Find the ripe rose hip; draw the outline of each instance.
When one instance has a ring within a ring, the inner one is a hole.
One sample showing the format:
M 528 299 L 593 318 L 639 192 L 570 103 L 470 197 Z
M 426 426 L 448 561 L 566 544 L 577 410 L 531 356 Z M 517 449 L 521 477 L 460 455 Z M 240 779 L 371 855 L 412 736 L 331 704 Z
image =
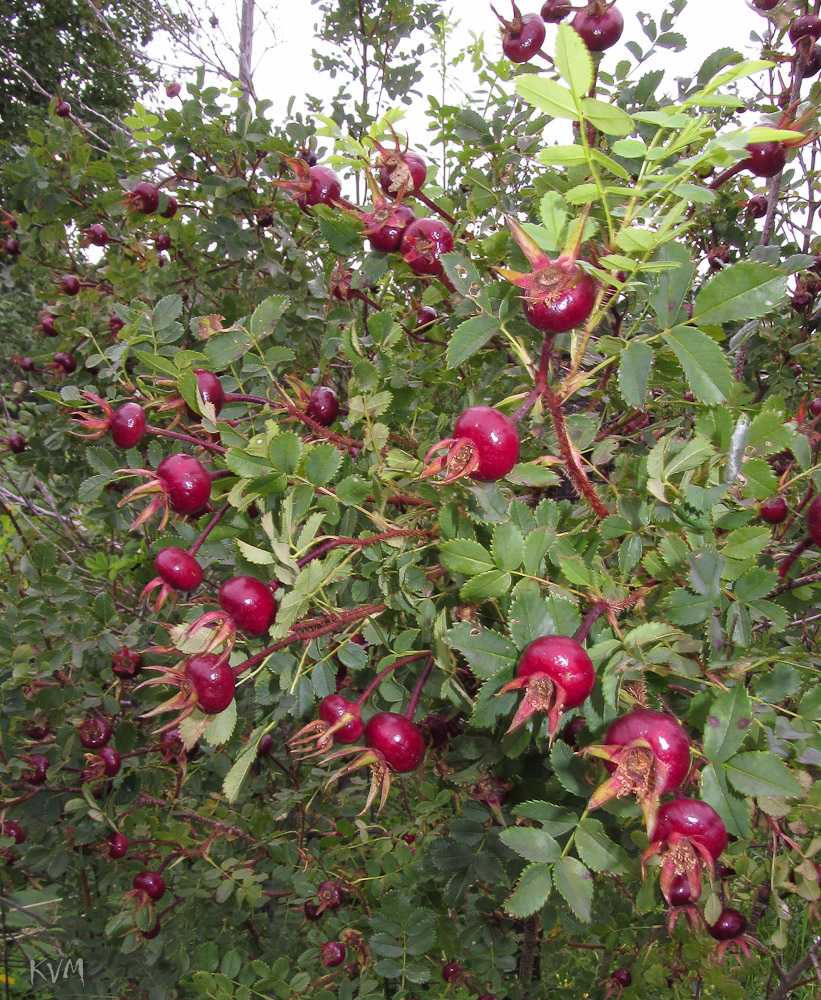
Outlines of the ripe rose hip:
M 743 935 L 747 927 L 747 918 L 737 910 L 732 908 L 724 908 L 715 923 L 708 927 L 709 934 L 717 941 L 730 941 Z
M 121 448 L 128 449 L 136 446 L 145 434 L 146 426 L 146 417 L 143 408 L 135 402 L 125 402 L 113 414 L 110 420 L 109 430 L 114 444 Z
M 71 374 L 75 371 L 77 366 L 76 361 L 73 355 L 66 352 L 56 352 L 53 357 L 54 364 L 62 370 L 66 374 Z
M 167 233 L 159 233 L 155 240 L 155 249 L 159 252 L 171 250 L 171 236 Z
M 524 315 L 531 326 L 544 333 L 555 334 L 567 332 L 584 323 L 593 311 L 596 295 L 596 282 L 575 260 L 563 255 L 553 262 L 513 218 L 507 217 L 508 226 L 534 270 L 528 274 L 505 268 L 494 268 L 500 275 L 523 290 L 522 298 Z
M 202 583 L 203 571 L 196 558 L 181 548 L 174 546 L 170 546 L 160 551 L 155 558 L 155 569 L 165 583 L 177 590 L 186 591 L 194 590 Z
M 99 750 L 99 756 L 103 763 L 104 773 L 106 777 L 114 777 L 121 771 L 121 756 L 117 750 L 111 747 L 104 747 Z
M 559 23 L 573 11 L 573 7 L 572 0 L 545 0 L 541 10 L 541 17 L 547 23 Z
M 768 12 L 774 10 L 780 1 L 781 0 L 752 0 L 752 4 L 759 12 Z
M 319 901 L 318 912 L 321 913 L 326 909 L 334 912 L 338 910 L 344 901 L 344 892 L 341 885 L 337 882 L 332 880 L 325 880 L 319 884 L 317 894 Z
M 624 27 L 624 21 L 621 12 L 613 5 L 608 7 L 600 0 L 594 0 L 586 8 L 577 12 L 572 22 L 572 26 L 581 37 L 590 52 L 601 52 L 615 45 L 621 37 Z
M 85 749 L 98 750 L 106 746 L 110 740 L 113 732 L 110 722 L 101 716 L 92 716 L 81 723 L 77 729 L 80 742 Z
M 364 724 L 359 713 L 359 706 L 349 701 L 342 694 L 333 694 L 325 697 L 320 704 L 319 713 L 319 719 L 330 728 L 336 726 L 331 735 L 334 741 L 344 744 L 353 744 L 361 738 L 364 728 Z
M 603 758 L 612 776 L 596 790 L 590 800 L 589 809 L 596 809 L 614 798 L 635 795 L 643 810 L 649 837 L 653 837 L 660 797 L 679 788 L 689 773 L 690 765 L 690 743 L 686 732 L 676 719 L 661 712 L 645 708 L 639 708 L 615 720 L 606 731 L 603 746 L 589 747 L 584 752 Z
M 431 325 L 439 320 L 439 315 L 433 307 L 429 306 L 422 306 L 417 310 L 414 330 L 418 331 Z
M 267 633 L 276 616 L 277 604 L 268 585 L 253 577 L 247 576 L 238 576 L 225 581 L 220 588 L 218 600 L 221 608 L 231 617 L 238 628 L 251 636 L 260 636 Z
M 16 433 L 9 436 L 7 442 L 9 450 L 14 454 L 21 454 L 26 448 L 27 444 L 26 439 L 21 435 Z
M 40 326 L 45 336 L 52 337 L 58 336 L 58 332 L 55 327 L 55 321 L 56 319 L 54 315 L 46 312 L 40 317 Z
M 767 214 L 768 206 L 768 200 L 766 196 L 762 195 L 758 195 L 749 199 L 747 203 L 746 210 L 747 214 L 753 219 L 763 218 Z
M 125 325 L 124 321 L 120 317 L 115 314 L 111 314 L 109 318 L 109 329 L 111 333 L 115 334 L 122 330 Z
M 216 374 L 206 370 L 200 369 L 194 371 L 197 381 L 198 390 L 200 395 L 204 401 L 213 405 L 217 416 L 220 412 L 224 403 L 224 391 L 219 378 Z M 193 414 L 193 411 L 188 411 Z
M 148 870 L 144 870 L 136 875 L 133 880 L 133 885 L 134 889 L 148 897 L 152 901 L 156 902 L 163 896 L 166 890 L 164 879 L 159 873 Z
M 171 195 L 166 195 L 166 207 L 159 213 L 161 218 L 170 219 L 176 215 L 178 210 L 178 203 L 176 198 Z
M 611 973 L 611 978 L 620 986 L 623 988 L 629 987 L 632 983 L 632 976 L 628 968 L 618 968 Z
M 83 231 L 91 244 L 100 247 L 105 247 L 109 241 L 109 236 L 106 227 L 100 223 L 94 223 Z
M 792 22 L 789 29 L 789 38 L 796 46 L 801 39 L 809 37 L 814 40 L 821 38 L 821 18 L 813 14 L 808 14 L 795 18 Z
M 727 833 L 722 819 L 712 807 L 700 800 L 685 798 L 680 798 L 665 803 L 660 807 L 651 844 L 642 857 L 643 868 L 648 858 L 656 854 L 662 858 L 661 887 L 665 899 L 671 904 L 671 889 L 677 877 L 685 877 L 692 902 L 696 901 L 701 893 L 701 875 L 702 865 L 706 865 L 710 873 L 714 874 L 714 865 L 727 845 Z
M 215 654 L 201 654 L 187 658 L 184 672 L 186 678 L 193 688 L 198 708 L 206 714 L 219 714 L 231 704 L 235 693 L 235 681 L 233 672 L 227 662 Z
M 741 168 L 749 170 L 755 176 L 762 178 L 772 178 L 781 172 L 786 162 L 787 153 L 785 148 L 778 140 L 748 144 L 745 148 L 749 155 L 741 164 Z
M 460 979 L 463 975 L 463 971 L 462 966 L 458 963 L 453 962 L 451 963 L 447 963 L 442 966 L 442 977 L 447 982 L 451 982 Z
M 257 758 L 259 758 L 270 755 L 274 742 L 271 733 L 265 733 L 260 740 L 257 749 Z
M 814 397 L 810 402 L 808 407 L 810 414 L 814 417 L 821 415 L 821 397 Z
M 324 427 L 328 427 L 336 420 L 339 410 L 339 404 L 336 392 L 328 386 L 316 386 L 311 391 L 309 401 L 305 411 L 307 416 L 311 418 Z
M 417 153 L 401 148 L 398 137 L 396 137 L 396 150 L 389 151 L 379 144 L 375 143 L 380 155 L 377 162 L 379 185 L 386 194 L 397 195 L 403 188 L 408 195 L 423 188 L 427 174 L 427 166 L 423 158 Z
M 177 454 L 165 458 L 157 468 L 157 475 L 163 486 L 168 499 L 168 505 L 176 514 L 194 514 L 199 512 L 207 505 L 211 490 L 211 478 L 204 466 L 197 459 L 185 454 Z
M 160 198 L 160 192 L 158 188 L 146 181 L 141 181 L 134 186 L 130 191 L 126 199 L 132 210 L 144 214 L 152 214 L 158 210 Z
M 545 31 L 544 22 L 538 14 L 526 14 L 522 15 L 514 1 L 513 6 L 513 18 L 509 21 L 504 18 L 491 6 L 491 8 L 504 26 L 502 48 L 505 56 L 516 64 L 527 62 L 541 50 L 545 37 Z
M 181 91 L 181 84 L 175 80 L 165 85 L 165 90 L 168 97 L 173 98 L 177 97 Z
M 124 834 L 113 832 L 108 837 L 108 843 L 109 847 L 108 852 L 110 858 L 117 859 L 124 857 L 128 851 L 129 845 L 129 840 Z
M 366 745 L 378 753 L 383 761 L 396 773 L 407 773 L 414 770 L 423 760 L 425 749 L 424 740 L 420 731 L 414 723 L 403 716 L 393 712 L 383 712 L 372 716 L 365 725 L 364 732 Z
M 821 546 L 821 495 L 818 495 L 811 503 L 807 511 L 807 529 L 810 538 L 815 545 Z
M 319 920 L 321 916 L 321 912 L 317 904 L 310 900 L 305 902 L 303 908 L 303 912 L 306 919 L 313 921 Z
M 60 282 L 61 289 L 67 296 L 76 296 L 80 290 L 80 281 L 75 275 L 69 274 L 65 274 L 61 277 Z
M 111 660 L 112 671 L 118 676 L 126 678 L 130 678 L 136 675 L 140 670 L 142 666 L 142 657 L 140 653 L 130 650 L 125 645 L 122 650 L 112 655 Z
M 16 844 L 20 844 L 26 841 L 27 835 L 24 829 L 14 820 L 4 820 L 0 822 L 0 832 L 4 836 L 13 838 Z
M 531 642 L 522 653 L 517 666 L 517 677 L 502 687 L 497 695 L 524 688 L 525 693 L 508 731 L 515 731 L 536 713 L 547 713 L 549 722 L 549 736 L 552 744 L 564 710 L 581 705 L 592 691 L 595 680 L 595 672 L 592 662 L 583 647 L 572 638 L 559 635 L 548 635 Z
M 321 964 L 326 967 L 336 967 L 340 965 L 344 962 L 346 955 L 346 950 L 344 945 L 336 940 L 322 943 L 321 950 Z
M 447 473 L 442 483 L 448 483 L 466 476 L 485 482 L 495 481 L 506 477 L 519 459 L 519 440 L 515 425 L 504 413 L 488 406 L 474 406 L 463 412 L 455 423 L 452 437 L 437 442 L 427 453 L 422 477 L 432 476 L 444 469 Z M 432 454 L 444 448 L 448 449 L 446 453 L 431 461 Z
M 67 118 L 71 115 L 71 106 L 66 100 L 60 100 L 55 107 L 55 113 L 58 117 Z
M 22 778 L 34 785 L 41 785 L 45 783 L 47 779 L 47 772 L 50 765 L 48 758 L 41 754 L 32 754 L 25 757 L 26 762 L 29 764 L 31 769 L 23 773 Z
M 429 217 L 413 220 L 404 231 L 400 249 L 404 259 L 417 275 L 435 275 L 440 273 L 442 269 L 441 256 L 452 251 L 454 247 L 453 235 L 448 227 L 438 219 Z
M 763 502 L 759 506 L 758 513 L 762 520 L 769 524 L 778 524 L 783 523 L 788 514 L 788 506 L 785 499 L 780 496 L 774 496 Z

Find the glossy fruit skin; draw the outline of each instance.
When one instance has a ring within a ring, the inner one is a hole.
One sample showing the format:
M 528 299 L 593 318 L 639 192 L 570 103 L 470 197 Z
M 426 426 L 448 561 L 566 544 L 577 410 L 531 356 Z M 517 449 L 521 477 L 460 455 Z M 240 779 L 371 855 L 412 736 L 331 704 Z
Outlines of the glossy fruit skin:
M 689 905 L 692 900 L 692 893 L 688 881 L 681 874 L 674 877 L 669 889 L 670 905 L 674 907 L 681 907 Z
M 239 629 L 252 636 L 262 636 L 267 632 L 274 620 L 277 610 L 277 604 L 268 586 L 258 579 L 248 576 L 238 576 L 225 581 L 220 588 L 218 598 L 221 608 L 232 618 Z
M 746 207 L 746 212 L 749 217 L 755 219 L 763 218 L 766 215 L 768 207 L 768 201 L 765 195 L 757 195 L 749 200 Z
M 3 243 L 3 248 L 5 252 L 13 256 L 18 256 L 21 252 L 21 247 L 19 242 L 16 238 L 8 237 Z
M 456 978 L 461 976 L 463 971 L 462 966 L 458 963 L 446 963 L 442 968 L 442 976 L 445 981 L 449 982 Z
M 27 443 L 25 438 L 19 434 L 11 434 L 7 440 L 9 450 L 14 454 L 21 454 L 26 448 Z
M 109 330 L 114 334 L 118 333 L 125 325 L 124 321 L 120 317 L 115 314 L 111 314 L 109 318 Z
M 0 822 L 0 831 L 4 836 L 13 838 L 16 844 L 20 844 L 26 841 L 27 835 L 21 826 L 14 820 L 5 820 Z
M 759 12 L 768 12 L 774 10 L 780 1 L 781 0 L 752 0 L 752 4 Z
M 388 221 L 371 232 L 367 234 L 371 248 L 380 252 L 389 253 L 397 251 L 400 246 L 405 229 L 415 218 L 415 213 L 409 205 L 399 205 L 390 213 L 394 221 Z
M 624 988 L 629 987 L 632 983 L 632 976 L 629 970 L 625 968 L 620 968 L 613 971 L 611 978 L 620 986 Z
M 812 14 L 807 14 L 794 19 L 789 28 L 789 36 L 791 41 L 796 44 L 803 38 L 810 37 L 815 40 L 821 39 L 821 18 Z
M 785 499 L 779 496 L 774 496 L 765 501 L 760 504 L 758 509 L 759 517 L 768 524 L 778 524 L 783 523 L 788 514 L 788 506 Z
M 198 707 L 206 714 L 217 714 L 225 710 L 234 698 L 235 688 L 234 674 L 227 662 L 218 662 L 220 658 L 217 654 L 210 653 L 192 656 L 187 659 L 184 672 L 186 677 L 191 683 L 196 694 Z
M 58 335 L 55 326 L 55 316 L 49 313 L 45 313 L 40 320 L 40 324 L 43 330 L 44 335 L 51 337 L 54 337 Z
M 23 773 L 24 780 L 28 780 L 31 784 L 40 785 L 44 784 L 47 779 L 47 772 L 50 765 L 48 758 L 41 754 L 31 754 L 26 758 L 32 770 Z
M 573 5 L 571 0 L 545 0 L 540 13 L 543 20 L 547 23 L 559 23 L 573 11 Z
M 335 200 L 341 196 L 341 182 L 338 176 L 332 169 L 322 166 L 311 166 L 309 170 L 310 187 L 308 191 L 301 195 L 297 200 L 302 207 L 310 207 L 321 203 L 332 206 Z
M 434 323 L 439 319 L 439 315 L 433 307 L 429 306 L 421 306 L 417 311 L 414 330 L 417 331 L 426 327 Z
M 51 732 L 51 724 L 47 717 L 40 722 L 31 720 L 25 724 L 25 732 L 29 739 L 39 742 L 45 739 Z
M 312 921 L 320 920 L 322 913 L 319 909 L 318 905 L 311 900 L 304 902 L 303 911 L 305 918 Z
M 328 386 L 317 386 L 312 389 L 306 411 L 306 415 L 324 427 L 330 426 L 337 418 L 339 410 L 339 402 L 336 392 Z
M 153 926 L 153 927 L 148 930 L 140 932 L 143 938 L 150 940 L 156 938 L 159 934 L 161 929 L 161 925 L 158 920 Z
M 118 676 L 125 678 L 130 678 L 136 675 L 142 667 L 142 658 L 141 654 L 129 650 L 125 645 L 121 651 L 112 655 L 111 660 L 112 671 Z
M 94 716 L 81 723 L 77 730 L 81 745 L 87 750 L 99 750 L 108 744 L 112 736 L 113 731 L 110 723 L 104 717 Z
M 262 736 L 259 742 L 257 750 L 257 757 L 259 758 L 269 755 L 273 746 L 273 738 L 271 733 L 267 733 Z
M 434 275 L 441 272 L 442 266 L 440 259 L 441 255 L 452 251 L 454 247 L 453 235 L 448 227 L 438 219 L 428 217 L 414 220 L 405 230 L 400 247 L 402 255 L 413 271 L 419 275 Z
M 717 812 L 706 803 L 696 799 L 680 798 L 665 803 L 659 808 L 657 824 L 653 838 L 654 842 L 666 841 L 671 837 L 685 837 L 700 846 L 714 863 L 727 846 L 727 833 L 723 822 Z
M 332 694 L 324 698 L 320 704 L 319 711 L 319 719 L 330 726 L 336 723 L 347 713 L 355 717 L 333 732 L 333 741 L 345 744 L 351 744 L 356 742 L 361 738 L 364 728 L 364 724 L 359 713 L 359 708 L 355 703 L 348 701 L 342 694 Z
M 186 515 L 198 513 L 207 505 L 211 490 L 211 479 L 205 467 L 196 459 L 186 454 L 176 454 L 163 459 L 157 469 L 157 475 L 164 485 L 170 507 L 176 513 Z
M 55 364 L 66 374 L 71 374 L 75 371 L 77 366 L 75 358 L 71 354 L 64 352 L 55 352 L 53 359 Z
M 548 635 L 535 640 L 526 647 L 518 663 L 517 677 L 526 678 L 534 674 L 545 674 L 566 693 L 562 704 L 564 709 L 577 707 L 591 694 L 595 679 L 595 672 L 592 662 L 583 647 L 572 638 L 558 635 Z
M 388 161 L 381 166 L 378 179 L 381 188 L 387 194 L 397 194 L 403 182 L 407 181 L 406 193 L 411 193 L 422 188 L 425 182 L 427 174 L 427 164 L 419 154 L 411 151 L 406 151 L 400 154 L 389 154 Z
M 489 406 L 475 406 L 463 411 L 454 425 L 453 438 L 466 438 L 474 443 L 479 459 L 479 465 L 471 475 L 475 479 L 488 482 L 500 480 L 511 471 L 519 457 L 519 440 L 515 425 L 505 414 Z
M 811 503 L 807 511 L 807 528 L 810 538 L 815 545 L 821 546 L 821 495 L 819 495 Z
M 364 732 L 366 745 L 379 753 L 392 770 L 398 773 L 407 773 L 414 770 L 422 761 L 425 751 L 424 740 L 420 731 L 411 721 L 396 713 L 384 712 L 372 716 L 365 725 Z
M 776 141 L 765 142 L 748 144 L 745 148 L 749 155 L 743 162 L 743 167 L 759 178 L 772 178 L 781 172 L 786 162 L 786 151 L 782 144 Z
M 326 967 L 337 967 L 345 961 L 346 953 L 345 945 L 337 941 L 332 941 L 328 942 L 324 942 L 321 947 L 321 964 Z
M 821 397 L 814 397 L 810 402 L 808 407 L 810 414 L 814 417 L 821 415 Z
M 126 402 L 116 409 L 110 420 L 109 431 L 114 444 L 121 448 L 127 449 L 136 446 L 145 434 L 146 428 L 146 417 L 143 408 L 135 402 Z
M 159 205 L 160 193 L 158 188 L 146 181 L 142 181 L 132 188 L 129 195 L 129 200 L 134 210 L 144 214 L 151 214 L 157 211 Z
M 103 762 L 104 766 L 104 772 L 107 777 L 114 777 L 121 771 L 121 756 L 117 750 L 111 747 L 104 747 L 99 750 L 99 755 Z
M 512 26 L 508 26 L 504 34 L 502 46 L 505 56 L 513 62 L 519 64 L 528 61 L 541 50 L 545 37 L 545 29 L 544 22 L 538 14 L 525 14 L 520 17 L 521 28 L 515 32 Z
M 200 369 L 193 371 L 196 377 L 199 392 L 204 401 L 210 403 L 214 406 L 215 412 L 218 416 L 223 406 L 224 400 L 224 391 L 218 376 L 209 371 Z
M 62 99 L 55 107 L 55 113 L 58 117 L 67 118 L 71 115 L 71 107 L 69 103 Z
M 109 236 L 105 226 L 100 223 L 94 223 L 85 231 L 91 244 L 100 247 L 105 247 L 109 241 Z
M 624 27 L 623 14 L 613 5 L 599 13 L 594 9 L 586 8 L 577 12 L 572 22 L 572 26 L 582 38 L 589 51 L 594 52 L 601 52 L 615 45 L 621 37 Z
M 741 912 L 733 908 L 723 908 L 716 922 L 708 927 L 709 934 L 717 941 L 728 941 L 733 940 L 743 935 L 747 928 L 747 919 Z
M 164 895 L 166 888 L 163 877 L 159 873 L 148 870 L 144 870 L 136 875 L 133 880 L 133 888 L 143 893 L 151 900 L 155 902 L 159 900 Z
M 656 784 L 654 793 L 661 795 L 674 791 L 683 783 L 690 769 L 690 742 L 686 732 L 676 719 L 659 711 L 643 708 L 639 708 L 615 720 L 607 730 L 604 740 L 605 745 L 624 746 L 639 738 L 647 741 L 655 758 L 667 766 L 666 772 Z M 615 765 L 605 760 L 606 765 L 611 772 L 616 769 Z
M 330 910 L 334 912 L 339 909 L 344 900 L 344 893 L 342 887 L 336 882 L 332 880 L 325 880 L 319 884 L 317 892 L 322 908 Z
M 189 591 L 196 589 L 202 583 L 203 573 L 202 568 L 194 557 L 184 550 L 175 546 L 171 546 L 160 551 L 155 558 L 155 569 L 164 582 L 178 590 Z
M 33 371 L 35 368 L 35 364 L 33 359 L 29 357 L 23 357 L 20 362 L 20 367 L 23 371 L 28 373 Z
M 125 856 L 129 847 L 129 839 L 123 834 L 114 832 L 108 835 L 109 848 L 108 853 L 110 858 L 117 859 Z
M 63 292 L 69 296 L 76 296 L 80 290 L 80 281 L 75 275 L 69 274 L 64 274 L 60 280 L 60 285 Z
M 167 202 L 166 207 L 160 214 L 160 218 L 169 219 L 174 217 L 178 210 L 178 203 L 175 197 L 168 195 L 166 200 Z
M 552 334 L 568 332 L 586 321 L 593 309 L 596 295 L 596 284 L 593 278 L 578 265 L 574 265 L 572 269 L 563 275 L 559 274 L 558 279 L 564 287 L 559 287 L 553 292 L 544 296 L 539 295 L 538 288 L 534 288 L 532 294 L 523 296 L 523 312 L 530 325 L 542 332 Z M 550 272 L 558 274 L 559 269 L 556 265 Z

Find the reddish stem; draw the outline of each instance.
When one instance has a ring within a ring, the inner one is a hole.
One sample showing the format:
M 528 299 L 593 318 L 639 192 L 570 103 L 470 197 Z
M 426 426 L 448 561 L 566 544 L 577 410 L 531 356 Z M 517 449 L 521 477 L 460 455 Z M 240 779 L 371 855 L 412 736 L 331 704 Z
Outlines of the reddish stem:
M 812 539 L 807 535 L 803 540 L 798 543 L 779 566 L 778 573 L 779 578 L 782 579 L 786 576 L 793 564 L 804 551 L 812 546 Z
M 214 452 L 224 454 L 227 449 L 220 445 L 204 441 L 194 436 L 148 425 L 145 432 L 155 435 L 185 441 Z
M 429 677 L 433 667 L 434 659 L 433 654 L 430 654 L 421 675 L 418 680 L 415 686 L 410 700 L 403 716 L 410 721 L 412 721 L 425 684 Z
M 710 190 L 716 190 L 726 182 L 740 172 L 743 168 L 744 161 L 740 161 L 713 179 L 709 186 Z
M 332 549 L 341 545 L 348 545 L 360 548 L 364 548 L 392 538 L 407 537 L 434 537 L 439 533 L 433 530 L 415 529 L 398 529 L 360 539 L 347 537 L 337 537 L 321 543 L 313 550 L 296 561 L 299 569 L 311 561 L 323 555 Z
M 536 375 L 535 386 L 528 394 L 525 400 L 510 418 L 514 425 L 530 410 L 546 387 L 553 344 L 553 337 L 548 335 L 545 339 L 541 350 L 539 368 Z
M 415 190 L 411 195 L 419 200 L 451 225 L 456 226 L 456 219 L 448 213 L 425 195 L 421 190 Z
M 551 413 L 561 455 L 564 461 L 567 472 L 575 488 L 589 504 L 597 518 L 602 519 L 609 515 L 609 511 L 597 494 L 586 472 L 579 462 L 573 449 L 567 433 L 561 399 L 555 394 L 550 386 L 546 384 L 543 394 Z
M 230 508 L 230 504 L 226 502 L 215 514 L 193 545 L 188 549 L 188 553 L 193 556 L 197 553 L 199 549 L 206 540 L 211 532 Z
M 368 685 L 357 700 L 356 704 L 360 709 L 368 698 L 381 682 L 383 678 L 398 667 L 406 664 L 427 655 L 430 655 L 428 651 L 422 651 L 399 659 L 382 670 Z

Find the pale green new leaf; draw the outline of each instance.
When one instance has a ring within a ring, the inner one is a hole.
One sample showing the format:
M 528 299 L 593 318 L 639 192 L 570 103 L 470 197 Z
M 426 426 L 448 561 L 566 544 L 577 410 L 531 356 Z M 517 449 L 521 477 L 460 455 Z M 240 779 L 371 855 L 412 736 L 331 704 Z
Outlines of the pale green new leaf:
M 590 91 L 593 81 L 593 66 L 590 53 L 580 36 L 569 24 L 560 24 L 558 28 L 555 55 L 556 67 L 562 77 L 569 86 L 572 93 L 577 97 L 582 98 Z

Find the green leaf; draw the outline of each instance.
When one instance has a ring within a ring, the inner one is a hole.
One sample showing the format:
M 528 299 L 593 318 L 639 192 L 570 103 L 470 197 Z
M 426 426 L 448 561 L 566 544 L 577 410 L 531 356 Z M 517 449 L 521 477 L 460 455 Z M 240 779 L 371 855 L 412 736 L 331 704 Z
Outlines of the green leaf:
M 236 727 L 237 719 L 237 704 L 235 698 L 224 711 L 212 717 L 210 723 L 204 731 L 203 736 L 211 746 L 222 746 L 230 740 Z
M 260 339 L 270 332 L 289 306 L 290 300 L 284 295 L 274 295 L 264 300 L 254 311 L 249 322 L 249 331 L 256 339 Z
M 771 543 L 771 529 L 763 525 L 751 525 L 734 530 L 728 536 L 721 553 L 728 559 L 739 560 L 746 560 L 753 559 Z
M 590 921 L 593 897 L 593 884 L 592 877 L 588 869 L 577 859 L 570 857 L 564 857 L 554 866 L 553 875 L 554 884 L 574 912 L 578 919 L 586 923 Z
M 572 93 L 566 88 L 556 82 L 534 74 L 516 76 L 515 84 L 516 92 L 523 100 L 545 112 L 550 116 L 554 118 L 574 120 L 579 116 Z
M 581 145 L 556 145 L 543 148 L 537 156 L 537 160 L 545 166 L 579 166 L 587 162 L 585 151 Z M 557 194 L 555 191 L 550 193 Z
M 514 891 L 505 904 L 505 908 L 512 916 L 522 918 L 532 915 L 544 905 L 549 897 L 552 885 L 551 865 L 543 863 L 535 863 L 527 866 L 522 873 Z
M 491 629 L 467 622 L 461 622 L 447 631 L 444 637 L 446 643 L 464 655 L 474 674 L 481 679 L 489 679 L 505 668 L 512 670 L 518 657 L 515 647 L 503 636 Z
M 561 857 L 561 849 L 557 841 L 543 830 L 529 827 L 509 827 L 501 833 L 500 838 L 509 848 L 529 861 L 534 862 L 555 862 Z
M 361 505 L 372 491 L 370 483 L 355 476 L 349 476 L 341 481 L 337 486 L 335 491 L 338 501 L 347 506 L 354 506 Z
M 803 789 L 780 759 L 767 751 L 752 751 L 738 754 L 724 763 L 728 779 L 735 789 L 745 795 L 755 797 L 799 797 L 804 795 Z
M 601 822 L 595 819 L 587 818 L 579 826 L 576 832 L 575 846 L 580 858 L 588 867 L 597 872 L 610 872 L 618 874 L 628 872 L 630 865 L 630 859 L 624 850 L 607 837 Z
M 340 452 L 333 444 L 322 444 L 313 447 L 306 459 L 305 466 L 305 476 L 313 486 L 324 486 L 332 480 L 338 471 L 343 457 Z
M 732 388 L 732 374 L 726 357 L 717 344 L 701 330 L 685 326 L 678 326 L 664 333 L 663 338 L 675 353 L 687 376 L 691 389 L 701 402 L 712 404 L 718 404 L 727 400 Z
M 740 747 L 749 730 L 752 718 L 752 709 L 748 693 L 742 684 L 737 684 L 730 691 L 722 693 L 714 700 L 705 723 L 703 743 L 704 752 L 708 759 L 715 763 L 722 763 L 732 757 Z
M 492 557 L 482 545 L 475 541 L 467 539 L 457 539 L 441 543 L 440 549 L 442 564 L 447 568 L 455 572 L 471 576 L 492 570 L 494 566 Z
M 511 637 L 520 650 L 536 639 L 552 634 L 570 636 L 576 631 L 580 622 L 580 618 L 577 608 L 569 601 L 554 597 L 543 598 L 535 592 L 527 591 L 511 605 L 508 615 L 508 625 Z
M 742 261 L 723 269 L 701 289 L 695 300 L 693 308 L 693 320 L 700 326 L 717 324 L 766 316 L 775 310 L 786 294 L 787 277 L 777 269 L 769 265 L 752 261 Z
M 460 588 L 460 597 L 465 600 L 479 602 L 493 598 L 501 597 L 508 593 L 512 584 L 510 574 L 497 569 L 493 569 L 473 577 Z
M 238 476 L 251 479 L 269 474 L 273 471 L 267 458 L 250 455 L 237 448 L 229 448 L 225 456 L 225 460 L 229 469 Z
M 621 352 L 619 372 L 619 391 L 627 404 L 637 408 L 643 408 L 645 402 L 647 382 L 654 356 L 654 351 L 650 346 L 638 340 L 634 340 Z
M 507 481 L 521 485 L 541 487 L 556 485 L 560 482 L 557 474 L 544 466 L 533 463 L 520 463 L 515 465 L 506 477 Z
M 301 458 L 303 446 L 302 439 L 294 431 L 288 431 L 273 438 L 268 447 L 268 457 L 274 469 L 280 473 L 291 474 L 295 472 Z
M 599 130 L 607 135 L 626 136 L 633 132 L 634 126 L 632 118 L 619 107 L 591 98 L 585 98 L 581 101 L 583 117 Z
M 491 309 L 491 302 L 487 290 L 487 282 L 483 280 L 472 261 L 468 258 L 456 252 L 451 252 L 442 255 L 441 260 L 446 274 L 458 292 L 466 298 L 473 300 L 484 313 L 489 313 Z
M 749 810 L 747 800 L 740 796 L 729 787 L 724 769 L 720 766 L 710 764 L 702 769 L 699 792 L 701 798 L 718 812 L 725 824 L 727 832 L 735 836 L 744 837 L 748 836 L 750 827 Z
M 689 290 L 695 271 L 695 266 L 692 262 L 686 246 L 678 243 L 669 243 L 660 248 L 654 256 L 655 261 L 675 264 L 675 268 L 662 271 L 659 275 L 657 287 L 650 297 L 650 305 L 664 328 L 669 328 L 675 325 L 685 298 Z
M 556 740 L 550 753 L 550 761 L 555 776 L 567 791 L 583 797 L 589 797 L 590 789 L 586 779 L 585 771 L 580 760 L 563 740 Z
M 447 368 L 456 368 L 486 343 L 499 329 L 499 322 L 494 316 L 475 316 L 461 324 L 454 332 L 448 344 L 446 355 Z
M 590 53 L 580 36 L 570 25 L 560 24 L 558 28 L 555 53 L 556 69 L 569 86 L 572 94 L 582 99 L 590 90 L 593 82 L 593 66 Z
M 497 526 L 494 532 L 491 549 L 494 561 L 500 570 L 511 571 L 518 570 L 524 560 L 525 542 L 522 532 L 513 524 L 507 522 Z
M 210 363 L 216 371 L 223 370 L 243 356 L 250 348 L 252 341 L 247 331 L 240 328 L 235 328 L 215 335 L 208 340 L 204 346 L 203 350 Z
M 223 783 L 223 793 L 229 803 L 237 802 L 241 788 L 249 771 L 257 756 L 257 746 L 258 740 L 252 737 L 225 777 Z
M 742 488 L 742 496 L 764 501 L 778 491 L 778 478 L 766 460 L 754 458 L 744 461 L 741 472 L 744 480 Z
M 758 414 L 751 422 L 747 434 L 746 446 L 750 453 L 756 456 L 763 457 L 775 454 L 791 446 L 795 435 L 794 429 L 786 425 L 782 414 L 768 410 Z

